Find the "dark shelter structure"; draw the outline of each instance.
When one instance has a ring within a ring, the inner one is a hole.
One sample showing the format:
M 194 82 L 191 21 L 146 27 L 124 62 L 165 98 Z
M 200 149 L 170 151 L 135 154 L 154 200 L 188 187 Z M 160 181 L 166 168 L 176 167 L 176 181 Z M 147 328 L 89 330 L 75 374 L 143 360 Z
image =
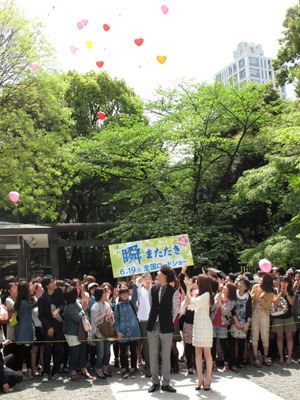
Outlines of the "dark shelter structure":
M 50 257 L 51 272 L 53 276 L 60 277 L 59 252 L 59 248 L 66 247 L 107 246 L 111 244 L 110 241 L 101 239 L 75 240 L 60 239 L 59 234 L 65 232 L 92 232 L 96 237 L 100 233 L 119 225 L 113 222 L 95 223 L 62 223 L 43 226 L 39 225 L 16 223 L 6 222 L 0 221 L 0 280 L 6 275 L 11 274 L 28 279 L 28 281 L 31 277 L 31 264 L 30 251 L 33 249 L 49 249 Z

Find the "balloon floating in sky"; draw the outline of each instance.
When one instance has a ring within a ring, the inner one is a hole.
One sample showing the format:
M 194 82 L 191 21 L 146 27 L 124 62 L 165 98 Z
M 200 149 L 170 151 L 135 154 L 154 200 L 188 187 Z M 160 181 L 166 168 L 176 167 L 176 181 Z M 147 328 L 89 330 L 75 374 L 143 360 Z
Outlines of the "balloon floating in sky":
M 100 120 L 104 120 L 105 118 L 105 113 L 101 112 L 98 112 L 97 115 Z
M 89 49 L 91 49 L 93 47 L 93 43 L 91 41 L 87 41 L 86 43 L 86 47 Z
M 77 27 L 80 31 L 84 26 L 82 22 L 78 22 L 77 25 Z
M 70 49 L 73 54 L 75 54 L 77 49 L 76 48 L 76 47 L 72 45 L 71 47 L 70 45 Z
M 80 21 L 82 22 L 81 23 L 85 26 L 88 24 L 88 20 L 84 19 Z
M 169 9 L 166 5 L 162 5 L 161 8 L 162 12 L 166 15 L 168 13 Z
M 96 64 L 100 69 L 104 64 L 104 62 L 102 61 L 97 61 Z
M 110 30 L 110 26 L 108 24 L 104 24 L 103 27 L 103 28 L 106 32 Z
M 139 39 L 135 39 L 134 41 L 137 46 L 141 46 L 143 44 L 144 40 L 145 39 L 140 38 Z
M 156 57 L 158 62 L 161 64 L 163 64 L 165 62 L 167 57 L 165 56 L 160 56 L 160 55 Z
M 19 199 L 20 196 L 18 192 L 11 191 L 13 192 L 9 192 L 9 198 L 12 202 L 16 203 Z
M 38 69 L 39 65 L 36 63 L 31 63 L 30 66 L 33 70 L 34 71 L 36 71 Z
M 271 262 L 269 260 L 265 259 L 261 259 L 259 262 L 259 267 L 263 272 L 267 273 L 271 272 L 272 268 Z

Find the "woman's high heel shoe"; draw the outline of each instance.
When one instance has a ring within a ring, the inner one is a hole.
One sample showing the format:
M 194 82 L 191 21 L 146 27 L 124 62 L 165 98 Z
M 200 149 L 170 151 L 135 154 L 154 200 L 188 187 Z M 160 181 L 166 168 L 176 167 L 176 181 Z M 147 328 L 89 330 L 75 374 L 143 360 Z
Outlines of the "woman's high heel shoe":
M 195 387 L 195 390 L 200 390 L 202 385 L 204 385 L 204 378 L 200 384 L 199 383 L 198 381 L 198 386 Z
M 210 383 L 205 383 L 204 381 L 203 385 L 203 389 L 207 391 L 209 391 L 211 388 L 211 381 L 208 382 Z

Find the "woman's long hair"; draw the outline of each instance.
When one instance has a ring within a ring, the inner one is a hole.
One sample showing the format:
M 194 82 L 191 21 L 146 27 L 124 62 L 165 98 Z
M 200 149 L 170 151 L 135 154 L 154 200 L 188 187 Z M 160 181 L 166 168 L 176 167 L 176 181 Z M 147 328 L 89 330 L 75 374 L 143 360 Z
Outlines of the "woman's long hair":
M 236 291 L 237 290 L 236 285 L 230 282 L 229 281 L 226 285 L 226 286 L 228 289 L 228 296 L 227 296 L 229 300 L 237 301 L 235 300 L 237 300 Z
M 26 300 L 29 302 L 31 302 L 30 292 L 29 289 L 29 285 L 27 281 L 21 281 L 18 286 L 18 289 L 17 298 L 14 305 L 15 310 L 18 311 L 20 307 L 22 300 Z
M 292 297 L 294 296 L 293 288 L 293 284 L 291 278 L 289 276 L 285 275 L 284 277 L 283 275 L 282 281 L 288 283 L 287 290 L 288 295 Z
M 197 279 L 197 284 L 199 291 L 197 296 L 199 296 L 207 292 L 210 294 L 210 305 L 213 306 L 214 302 L 214 297 L 211 284 L 211 279 L 210 277 L 206 275 L 200 274 Z
M 272 275 L 266 274 L 262 277 L 262 280 L 260 286 L 263 291 L 268 293 L 273 292 L 274 292 L 273 279 Z

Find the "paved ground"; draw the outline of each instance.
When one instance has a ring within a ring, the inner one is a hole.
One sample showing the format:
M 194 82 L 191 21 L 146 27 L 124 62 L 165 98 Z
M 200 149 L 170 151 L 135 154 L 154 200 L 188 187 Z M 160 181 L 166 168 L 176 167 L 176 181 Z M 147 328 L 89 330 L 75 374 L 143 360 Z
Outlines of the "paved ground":
M 95 379 L 91 382 L 83 379 L 78 382 L 71 382 L 66 374 L 63 382 L 52 381 L 42 384 L 40 376 L 32 381 L 27 381 L 20 384 L 8 394 L 1 397 L 11 400 L 39 400 L 43 399 L 52 400 L 126 400 L 161 399 L 183 400 L 196 399 L 231 400 L 300 400 L 300 364 L 294 362 L 289 366 L 281 366 L 276 362 L 270 367 L 265 366 L 259 369 L 251 365 L 241 372 L 233 372 L 223 373 L 221 370 L 213 373 L 212 390 L 208 392 L 204 391 L 195 391 L 196 375 L 188 375 L 184 364 L 180 364 L 181 369 L 179 374 L 171 375 L 172 379 L 171 383 L 177 390 L 176 395 L 158 391 L 150 395 L 147 391 L 151 383 L 151 379 L 143 377 L 142 372 L 138 373 L 136 379 L 122 380 L 119 369 L 112 368 L 113 377 L 105 380 Z

